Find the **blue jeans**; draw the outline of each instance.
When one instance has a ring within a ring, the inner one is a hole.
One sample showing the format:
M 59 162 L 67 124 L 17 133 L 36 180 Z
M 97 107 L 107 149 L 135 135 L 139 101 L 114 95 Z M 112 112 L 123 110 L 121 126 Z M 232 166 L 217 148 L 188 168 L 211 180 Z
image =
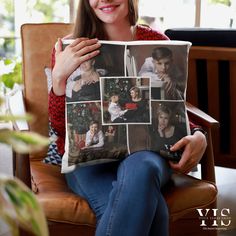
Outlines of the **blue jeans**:
M 76 193 L 87 200 L 96 215 L 97 219 L 96 236 L 168 236 L 168 227 L 169 217 L 166 203 L 161 193 L 161 188 L 168 180 L 171 174 L 171 170 L 167 162 L 154 152 L 146 151 L 141 151 L 132 154 L 121 162 L 116 162 L 93 165 L 93 166 L 80 167 L 72 172 L 66 174 L 66 179 L 69 187 Z

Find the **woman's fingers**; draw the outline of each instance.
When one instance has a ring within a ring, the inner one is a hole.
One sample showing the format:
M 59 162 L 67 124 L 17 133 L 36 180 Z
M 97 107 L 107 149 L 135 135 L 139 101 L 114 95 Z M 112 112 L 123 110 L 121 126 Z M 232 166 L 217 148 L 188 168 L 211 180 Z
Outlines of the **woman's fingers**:
M 101 45 L 99 41 L 96 39 L 81 38 L 77 38 L 69 45 L 64 49 L 71 54 L 77 62 L 78 64 L 79 65 L 85 61 L 90 59 L 94 57 L 99 54 L 99 50 L 98 50 Z
M 74 47 L 80 43 L 81 42 L 85 40 L 89 40 L 89 38 L 83 37 L 79 38 L 77 38 L 73 40 L 71 44 L 68 45 L 68 47 Z
M 185 173 L 187 173 L 198 164 L 205 150 L 207 145 L 205 136 L 200 132 L 198 131 L 191 135 L 187 136 L 178 141 L 177 143 L 172 146 L 171 151 L 176 151 L 180 149 L 184 149 L 182 156 L 179 162 L 177 163 L 170 163 L 172 169 Z
M 57 42 L 55 46 L 55 53 L 56 55 L 60 53 L 63 49 L 63 47 L 61 38 L 58 38 Z
M 96 51 L 93 51 L 84 55 L 80 57 L 81 63 L 86 61 L 98 55 L 100 51 L 98 50 L 94 50 Z
M 78 68 L 82 63 L 98 55 L 99 53 L 99 48 L 101 45 L 97 39 L 77 38 L 70 44 L 66 46 L 63 51 L 63 41 L 59 38 L 56 45 L 55 58 L 56 62 L 52 74 L 54 83 L 53 84 L 53 88 L 56 95 L 63 95 L 64 93 L 67 78 L 72 74 L 74 70 Z
M 78 56 L 82 56 L 86 54 L 92 53 L 94 51 L 99 50 L 97 49 L 101 46 L 100 41 L 99 43 L 97 39 L 89 39 L 91 40 L 86 40 L 78 44 L 75 48 L 75 49 L 79 49 L 77 51 Z M 91 58 L 91 57 L 92 56 L 88 57 Z
M 79 56 L 83 56 L 83 55 L 91 52 L 98 49 L 101 45 L 98 39 L 97 39 L 79 38 L 77 39 L 76 39 L 69 45 L 67 50 L 71 50 Z
M 178 163 L 170 162 L 170 164 L 171 168 L 175 170 L 176 171 L 178 171 L 184 173 L 188 173 L 195 165 L 195 161 L 193 157 L 191 155 L 191 151 L 187 148 L 186 148 L 183 153 L 179 162 Z

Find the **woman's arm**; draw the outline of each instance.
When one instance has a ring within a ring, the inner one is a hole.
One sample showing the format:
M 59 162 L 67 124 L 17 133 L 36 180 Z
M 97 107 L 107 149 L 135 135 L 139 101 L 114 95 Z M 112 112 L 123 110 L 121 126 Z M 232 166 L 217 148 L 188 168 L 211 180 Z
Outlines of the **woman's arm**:
M 69 77 L 80 65 L 82 63 L 98 55 L 99 51 L 100 44 L 97 39 L 77 38 L 69 45 L 63 50 L 62 40 L 59 38 L 55 48 L 55 64 L 52 71 L 52 78 L 53 90 L 56 96 L 60 96 L 65 94 L 66 86 L 66 82 Z
M 97 49 L 101 46 L 96 39 L 79 38 L 75 40 L 72 44 L 67 46 L 65 50 L 62 50 L 62 40 L 58 38 L 57 46 L 53 49 L 52 58 L 52 81 L 53 87 L 49 94 L 49 118 L 52 128 L 58 136 L 57 143 L 59 153 L 64 154 L 65 133 L 65 99 L 66 83 L 67 79 L 80 64 L 84 61 L 98 54 L 99 52 Z

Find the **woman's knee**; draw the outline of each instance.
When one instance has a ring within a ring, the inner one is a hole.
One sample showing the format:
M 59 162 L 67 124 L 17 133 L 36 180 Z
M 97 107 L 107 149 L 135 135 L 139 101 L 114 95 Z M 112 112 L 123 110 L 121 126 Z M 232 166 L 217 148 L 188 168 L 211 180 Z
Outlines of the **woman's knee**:
M 158 172 L 162 171 L 162 169 L 167 167 L 167 163 L 166 162 L 159 154 L 149 151 L 140 151 L 130 155 L 127 160 L 127 162 L 129 162 L 134 165 L 135 168 L 140 168 L 145 169 L 145 168 L 149 171 L 153 170 Z
M 145 176 L 152 179 L 156 177 L 161 184 L 163 181 L 163 176 L 167 175 L 164 173 L 169 171 L 169 166 L 168 164 L 162 157 L 155 153 L 150 151 L 142 151 L 131 154 L 126 160 L 124 160 L 127 171 L 128 171 L 132 174 L 132 178 L 135 178 L 136 174 L 134 173 L 137 173 L 137 177 L 138 177 L 144 178 Z

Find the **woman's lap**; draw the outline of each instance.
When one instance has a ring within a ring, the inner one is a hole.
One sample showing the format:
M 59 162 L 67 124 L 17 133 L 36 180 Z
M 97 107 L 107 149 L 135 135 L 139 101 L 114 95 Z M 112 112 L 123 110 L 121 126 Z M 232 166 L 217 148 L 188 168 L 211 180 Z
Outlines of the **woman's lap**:
M 126 172 L 130 175 L 130 179 L 134 178 L 134 173 L 140 171 L 142 172 L 145 167 L 143 166 L 156 166 L 159 167 L 153 170 L 158 173 L 157 174 L 160 188 L 168 181 L 171 172 L 169 166 L 165 160 L 156 154 L 152 152 L 147 151 L 135 152 L 137 153 L 132 154 L 124 160 L 120 162 L 115 162 L 93 165 L 92 166 L 80 167 L 74 171 L 66 174 L 67 182 L 69 186 L 74 192 L 87 200 L 94 211 L 99 220 L 106 208 L 109 200 L 109 196 L 114 184 L 116 184 L 117 179 L 117 175 L 123 166 L 129 171 Z M 139 180 L 137 180 L 137 188 L 139 188 Z M 142 179 L 142 176 L 135 175 L 141 178 L 138 179 Z M 148 167 L 148 172 L 151 169 Z
M 116 162 L 112 162 L 110 163 L 106 163 L 88 166 L 78 168 L 72 172 L 66 174 L 66 179 L 69 186 L 75 193 L 84 198 L 88 201 L 91 207 L 94 211 L 97 217 L 101 215 L 104 211 L 108 201 L 109 193 L 112 188 L 112 182 L 116 180 L 117 176 L 117 169 L 120 163 Z

